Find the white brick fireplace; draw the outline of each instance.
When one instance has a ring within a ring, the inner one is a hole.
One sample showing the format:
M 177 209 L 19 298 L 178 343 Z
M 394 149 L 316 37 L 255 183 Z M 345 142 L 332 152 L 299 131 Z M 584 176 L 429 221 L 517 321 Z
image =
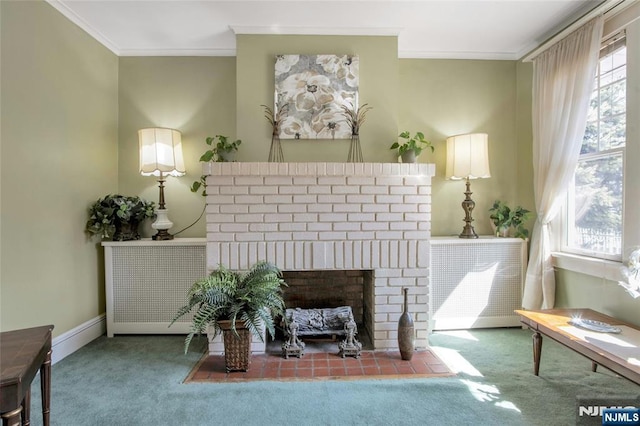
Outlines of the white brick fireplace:
M 359 163 L 275 163 L 233 162 L 207 164 L 207 267 L 211 270 L 222 264 L 231 269 L 245 270 L 260 259 L 275 263 L 283 271 L 360 270 L 372 271 L 373 282 L 371 295 L 365 297 L 364 303 L 370 313 L 373 331 L 369 329 L 375 349 L 397 348 L 397 322 L 403 307 L 402 287 L 409 287 L 409 309 L 414 315 L 417 347 L 427 347 L 430 220 L 431 204 L 431 179 L 435 172 L 434 164 Z M 264 351 L 264 346 L 254 345 L 254 351 Z M 219 350 L 210 347 L 211 353 Z

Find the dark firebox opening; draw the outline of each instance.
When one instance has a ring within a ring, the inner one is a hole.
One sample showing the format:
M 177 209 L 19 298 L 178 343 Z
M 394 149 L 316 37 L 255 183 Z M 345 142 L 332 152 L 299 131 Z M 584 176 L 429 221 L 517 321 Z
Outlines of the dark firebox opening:
M 373 342 L 374 321 L 373 270 L 314 270 L 312 271 L 283 271 L 283 277 L 288 286 L 284 290 L 284 299 L 287 308 L 301 308 L 305 309 L 320 308 L 333 308 L 341 306 L 350 306 L 358 327 L 359 339 Z

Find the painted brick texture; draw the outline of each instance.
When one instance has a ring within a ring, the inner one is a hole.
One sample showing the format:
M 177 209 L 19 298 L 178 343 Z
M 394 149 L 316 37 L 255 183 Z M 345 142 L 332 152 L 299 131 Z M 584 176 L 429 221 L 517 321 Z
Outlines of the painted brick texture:
M 375 349 L 397 349 L 397 321 L 402 311 L 402 287 L 409 287 L 409 309 L 414 315 L 417 348 L 427 346 L 430 219 L 431 205 L 431 179 L 435 172 L 434 164 L 356 163 L 214 163 L 206 165 L 207 183 L 207 265 L 210 270 L 222 264 L 232 269 L 244 270 L 259 260 L 272 261 L 285 271 L 346 270 L 373 270 L 373 310 L 371 314 Z

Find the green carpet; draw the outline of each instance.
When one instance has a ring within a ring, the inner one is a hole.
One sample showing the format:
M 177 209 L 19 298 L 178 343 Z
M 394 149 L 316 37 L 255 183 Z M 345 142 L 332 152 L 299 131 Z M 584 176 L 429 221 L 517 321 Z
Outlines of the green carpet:
M 601 397 L 605 396 L 638 397 L 640 387 L 601 368 L 595 374 L 590 371 L 590 361 L 548 339 L 544 340 L 540 378 L 532 375 L 531 332 L 519 329 L 492 329 L 449 333 L 434 333 L 430 339 L 432 348 L 458 375 L 450 378 L 305 382 L 274 382 L 266 381 L 232 384 L 183 384 L 183 380 L 204 351 L 204 339 L 198 340 L 187 355 L 182 354 L 183 336 L 131 336 L 101 337 L 52 367 L 52 425 L 76 426 L 105 425 L 276 425 L 291 424 L 314 425 L 575 425 L 576 397 Z M 42 425 L 39 386 L 37 380 L 32 388 L 32 425 Z

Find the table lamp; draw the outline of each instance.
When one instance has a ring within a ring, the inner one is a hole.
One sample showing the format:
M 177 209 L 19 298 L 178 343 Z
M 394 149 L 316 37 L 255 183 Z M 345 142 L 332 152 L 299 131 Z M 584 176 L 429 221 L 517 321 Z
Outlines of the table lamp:
M 185 169 L 181 143 L 181 133 L 177 130 L 166 128 L 146 128 L 138 131 L 140 156 L 140 173 L 144 176 L 157 176 L 159 184 L 159 202 L 156 211 L 156 221 L 150 226 L 158 232 L 152 236 L 152 240 L 170 240 L 174 237 L 168 231 L 173 225 L 168 216 L 168 211 L 165 205 L 164 188 L 165 176 L 169 175 L 177 177 L 185 174 Z
M 455 180 L 466 179 L 466 190 L 464 193 L 466 197 L 462 203 L 462 207 L 465 213 L 464 221 L 465 225 L 462 232 L 459 236 L 461 238 L 479 238 L 471 224 L 473 222 L 472 211 L 475 206 L 475 202 L 471 198 L 470 183 L 470 179 L 489 178 L 490 174 L 488 156 L 488 135 L 484 133 L 475 133 L 450 136 L 447 140 L 446 179 Z

